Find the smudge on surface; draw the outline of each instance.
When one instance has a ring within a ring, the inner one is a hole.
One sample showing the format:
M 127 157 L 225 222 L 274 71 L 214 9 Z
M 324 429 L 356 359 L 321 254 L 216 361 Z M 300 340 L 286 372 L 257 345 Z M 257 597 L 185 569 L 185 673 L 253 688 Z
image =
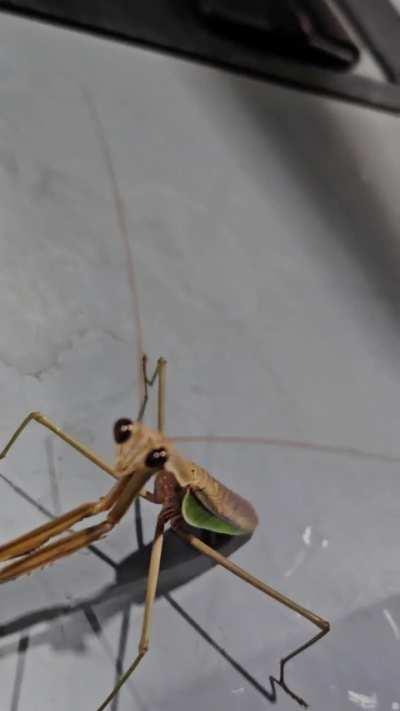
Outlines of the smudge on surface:
M 285 578 L 286 577 L 290 577 L 303 563 L 305 559 L 306 555 L 305 551 L 303 550 L 296 555 L 295 561 L 292 567 L 284 573 Z
M 369 711 L 377 708 L 378 702 L 377 697 L 375 693 L 370 696 L 349 690 L 348 691 L 348 697 L 351 702 L 358 706 L 365 711 Z
M 302 535 L 303 543 L 304 541 L 305 545 L 310 546 L 311 542 L 311 538 L 312 528 L 310 525 L 306 527 Z
M 384 609 L 383 614 L 390 626 L 396 639 L 396 640 L 400 640 L 400 632 L 399 628 L 391 614 L 388 609 Z

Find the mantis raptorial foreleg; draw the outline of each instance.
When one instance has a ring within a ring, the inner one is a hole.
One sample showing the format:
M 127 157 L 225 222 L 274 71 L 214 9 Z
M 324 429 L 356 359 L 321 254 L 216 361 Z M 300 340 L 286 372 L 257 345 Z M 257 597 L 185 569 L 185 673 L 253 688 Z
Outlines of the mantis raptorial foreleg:
M 97 515 L 111 508 L 119 498 L 126 487 L 128 483 L 128 479 L 122 479 L 111 488 L 110 492 L 96 502 L 84 503 L 49 522 L 40 526 L 0 547 L 0 561 L 4 561 L 16 557 L 28 554 L 45 544 L 50 539 L 68 530 L 76 523 L 86 518 Z M 0 583 L 1 581 L 1 570 L 0 572 Z
M 148 577 L 145 605 L 142 629 L 137 655 L 133 662 L 129 667 L 121 676 L 113 689 L 97 710 L 98 711 L 103 711 L 116 695 L 122 686 L 133 673 L 148 650 L 149 646 L 149 634 L 154 601 L 159 577 L 160 564 L 164 538 L 164 522 L 159 518 L 157 524 L 153 542 Z
M 172 523 L 172 527 L 176 534 L 183 540 L 201 553 L 209 557 L 227 570 L 270 597 L 296 612 L 317 626 L 322 631 L 281 660 L 280 665 L 280 679 L 271 679 L 277 683 L 293 698 L 300 704 L 307 707 L 306 703 L 303 699 L 292 692 L 287 686 L 284 680 L 284 669 L 287 662 L 314 644 L 329 632 L 330 628 L 329 622 L 313 612 L 308 610 L 266 584 L 246 571 L 193 535 L 184 531 L 180 524 Z
M 143 477 L 129 476 L 120 480 L 108 495 L 95 504 L 85 505 L 84 513 L 79 518 L 76 509 L 50 523 L 36 529 L 4 546 L 2 550 L 4 555 L 11 552 L 11 557 L 23 555 L 21 559 L 3 568 L 0 572 L 0 583 L 13 579 L 49 564 L 88 545 L 109 533 L 121 519 L 129 508 L 133 500 L 138 496 L 143 484 Z M 44 545 L 40 538 L 43 534 L 45 541 L 76 522 L 88 516 L 93 516 L 106 509 L 109 510 L 106 520 L 95 526 L 89 527 L 78 532 L 71 533 L 55 543 Z
M 88 528 L 76 533 L 73 533 L 57 542 L 40 548 L 36 551 L 26 556 L 20 560 L 5 567 L 0 573 L 0 583 L 15 579 L 25 574 L 30 573 L 74 552 L 89 545 L 105 535 L 114 527 L 107 521 L 102 523 Z

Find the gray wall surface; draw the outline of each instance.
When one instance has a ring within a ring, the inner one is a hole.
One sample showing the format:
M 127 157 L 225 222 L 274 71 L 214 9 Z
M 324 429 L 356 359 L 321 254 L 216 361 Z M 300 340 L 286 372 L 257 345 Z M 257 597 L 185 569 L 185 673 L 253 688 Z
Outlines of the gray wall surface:
M 162 355 L 168 359 L 167 433 L 200 440 L 181 442 L 182 450 L 255 504 L 261 521 L 252 539 L 231 554 L 238 564 L 331 621 L 331 634 L 289 665 L 286 681 L 317 710 L 400 709 L 400 610 L 400 285 L 400 123 L 395 117 L 256 82 L 158 54 L 2 15 L 0 30 L 0 394 L 0 437 L 4 442 L 28 410 L 40 410 L 111 462 L 113 457 L 112 426 L 117 417 L 136 414 L 139 395 L 137 359 L 142 346 L 153 360 Z M 140 633 L 147 560 L 158 509 L 142 504 L 144 550 L 140 549 L 133 511 L 93 550 L 79 553 L 44 570 L 1 587 L 0 626 L 1 711 L 94 710 L 113 685 L 117 672 L 133 659 Z M 314 633 L 311 625 L 219 568 L 209 568 L 171 538 L 167 545 L 156 605 L 150 652 L 113 707 L 113 711 L 224 711 L 261 711 L 273 705 L 268 675 L 278 675 L 279 659 Z M 48 517 L 106 493 L 111 483 L 106 475 L 34 423 L 0 466 L 0 533 L 4 541 L 46 521 Z M 291 711 L 297 704 L 278 688 L 275 709 Z

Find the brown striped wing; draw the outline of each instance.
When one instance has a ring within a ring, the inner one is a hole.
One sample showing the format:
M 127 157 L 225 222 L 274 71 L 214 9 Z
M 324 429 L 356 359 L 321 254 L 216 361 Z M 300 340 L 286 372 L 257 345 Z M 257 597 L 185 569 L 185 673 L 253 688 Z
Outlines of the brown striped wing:
M 206 509 L 219 519 L 228 523 L 236 529 L 240 530 L 244 534 L 252 533 L 258 525 L 258 517 L 254 508 L 251 503 L 218 481 L 204 469 L 198 466 L 193 464 L 196 469 L 195 483 L 191 488 L 196 497 Z

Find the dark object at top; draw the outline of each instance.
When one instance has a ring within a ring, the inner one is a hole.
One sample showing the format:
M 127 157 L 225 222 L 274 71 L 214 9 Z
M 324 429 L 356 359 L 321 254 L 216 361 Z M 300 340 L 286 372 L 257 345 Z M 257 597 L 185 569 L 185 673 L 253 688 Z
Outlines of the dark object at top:
M 390 111 L 400 113 L 400 15 L 389 0 L 114 0 L 110 3 L 103 0 L 0 0 L 0 8 L 137 43 L 141 43 L 252 76 Z M 384 76 L 382 80 L 356 74 L 353 70 L 361 50 L 360 38 L 378 62 Z
M 199 0 L 200 11 L 220 33 L 230 34 L 239 41 L 256 44 L 267 53 L 297 59 L 304 62 L 336 69 L 350 69 L 359 59 L 358 48 L 336 16 L 321 0 L 308 0 L 301 2 L 295 2 L 291 0 L 224 0 Z

